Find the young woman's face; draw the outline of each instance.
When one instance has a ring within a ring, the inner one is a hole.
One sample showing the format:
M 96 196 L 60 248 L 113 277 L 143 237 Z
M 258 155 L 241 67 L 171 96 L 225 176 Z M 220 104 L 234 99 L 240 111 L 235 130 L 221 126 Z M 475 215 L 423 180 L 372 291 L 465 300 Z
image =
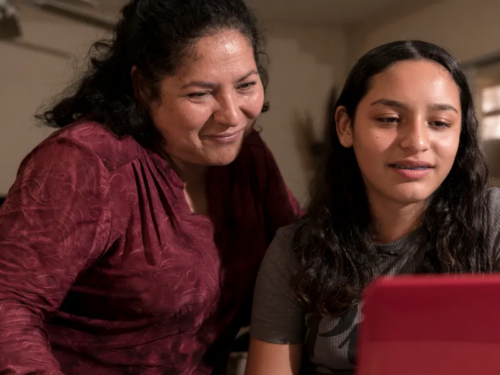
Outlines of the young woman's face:
M 260 79 L 252 47 L 247 38 L 237 31 L 227 30 L 200 39 L 194 47 L 194 55 L 188 57 L 184 65 L 180 67 L 177 74 L 164 78 L 160 86 L 160 98 L 149 107 L 154 124 L 166 140 L 166 151 L 172 159 L 187 163 L 203 165 L 225 165 L 230 163 L 238 156 L 244 137 L 252 128 L 263 107 L 264 97 L 263 85 Z
M 410 60 L 396 63 L 383 72 L 373 77 L 369 90 L 358 106 L 353 124 L 340 107 L 337 111 L 337 130 L 340 140 L 344 147 L 353 147 L 354 151 L 365 185 L 369 201 L 385 202 L 390 201 L 405 205 L 424 201 L 438 188 L 448 175 L 454 163 L 458 148 L 461 129 L 461 109 L 459 89 L 448 71 L 439 64 L 424 60 Z

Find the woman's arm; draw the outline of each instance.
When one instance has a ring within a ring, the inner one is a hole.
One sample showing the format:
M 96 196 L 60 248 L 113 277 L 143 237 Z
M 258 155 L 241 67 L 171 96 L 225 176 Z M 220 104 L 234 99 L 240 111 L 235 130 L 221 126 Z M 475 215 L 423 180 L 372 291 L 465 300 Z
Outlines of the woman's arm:
M 108 240 L 110 225 L 108 173 L 101 161 L 91 150 L 75 142 L 66 139 L 54 138 L 45 142 L 35 150 L 23 161 L 16 180 L 0 210 L 0 374 L 61 374 L 59 365 L 51 353 L 50 346 L 44 327 L 44 320 L 58 309 L 78 275 L 102 255 Z
M 266 168 L 266 174 L 264 210 L 266 225 L 268 244 L 272 241 L 278 229 L 293 223 L 302 217 L 304 213 L 295 197 L 287 186 L 283 178 L 276 161 L 272 153 L 262 139 L 261 141 L 263 149 L 264 161 Z
M 265 342 L 251 337 L 247 366 L 246 371 L 246 375 L 298 375 L 300 370 L 302 355 L 302 344 L 277 344 Z
M 268 374 L 287 375 L 298 374 L 300 368 L 302 356 L 302 349 L 305 331 L 305 314 L 303 310 L 295 300 L 290 287 L 290 279 L 297 265 L 293 255 L 292 239 L 297 225 L 292 225 L 278 231 L 265 256 L 260 269 L 255 289 L 251 326 L 251 341 L 247 366 L 247 375 Z

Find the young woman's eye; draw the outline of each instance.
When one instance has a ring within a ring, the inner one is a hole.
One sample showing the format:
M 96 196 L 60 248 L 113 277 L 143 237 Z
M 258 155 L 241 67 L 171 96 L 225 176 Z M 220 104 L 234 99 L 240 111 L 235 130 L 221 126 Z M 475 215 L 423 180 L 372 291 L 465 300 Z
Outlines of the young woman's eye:
M 429 125 L 439 128 L 450 127 L 450 124 L 442 121 L 432 121 L 428 123 L 431 124 Z
M 399 118 L 395 117 L 386 117 L 384 118 L 378 118 L 377 121 L 378 121 L 385 124 L 397 124 L 399 122 Z

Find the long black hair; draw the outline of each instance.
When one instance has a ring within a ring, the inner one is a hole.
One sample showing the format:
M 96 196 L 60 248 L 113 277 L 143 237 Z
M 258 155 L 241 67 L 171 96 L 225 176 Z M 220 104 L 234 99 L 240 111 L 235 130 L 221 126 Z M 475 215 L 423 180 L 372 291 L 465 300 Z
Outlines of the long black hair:
M 433 44 L 421 41 L 397 41 L 377 47 L 362 57 L 353 68 L 337 101 L 335 108 L 344 106 L 354 125 L 357 106 L 370 88 L 371 79 L 398 61 L 409 60 L 428 60 L 438 63 L 448 70 L 459 89 L 462 114 L 462 121 L 458 152 L 450 173 L 441 185 L 430 197 L 424 214 L 422 226 L 427 239 L 424 259 L 420 266 L 420 272 L 453 273 L 479 273 L 492 271 L 492 261 L 485 250 L 487 238 L 486 220 L 488 214 L 485 199 L 488 171 L 480 143 L 479 131 L 471 93 L 463 70 L 448 52 Z M 363 182 L 353 149 L 342 147 L 337 134 L 335 119 L 330 119 L 330 135 L 325 163 L 317 174 L 312 186 L 308 219 L 296 233 L 294 243 L 296 253 L 300 266 L 292 281 L 292 288 L 297 299 L 311 312 L 322 315 L 337 315 L 350 307 L 358 301 L 366 285 L 374 278 L 377 255 L 372 236 L 372 219 Z
M 58 128 L 64 127 L 83 117 L 90 118 L 102 124 L 119 137 L 130 135 L 142 143 L 156 142 L 157 133 L 146 111 L 135 99 L 131 75 L 131 67 L 136 66 L 146 85 L 146 91 L 152 100 L 158 98 L 159 83 L 164 76 L 175 74 L 177 69 L 191 53 L 190 48 L 202 37 L 224 30 L 236 30 L 246 37 L 252 46 L 260 77 L 265 88 L 269 79 L 266 68 L 267 56 L 264 51 L 264 40 L 258 28 L 256 19 L 242 0 L 131 0 L 122 10 L 122 16 L 114 31 L 114 37 L 110 41 L 102 40 L 95 43 L 90 53 L 90 63 L 86 72 L 64 94 L 62 98 L 47 111 L 36 116 L 47 125 Z M 263 108 L 263 113 L 268 107 L 267 102 Z

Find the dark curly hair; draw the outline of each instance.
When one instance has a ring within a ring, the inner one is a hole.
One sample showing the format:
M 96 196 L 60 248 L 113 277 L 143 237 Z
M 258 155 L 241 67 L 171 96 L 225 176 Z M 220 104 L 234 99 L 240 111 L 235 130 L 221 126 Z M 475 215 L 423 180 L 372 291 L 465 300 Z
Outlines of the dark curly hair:
M 409 60 L 428 60 L 438 63 L 448 70 L 459 89 L 462 114 L 461 131 L 458 150 L 454 164 L 448 176 L 430 198 L 421 224 L 427 238 L 425 248 L 420 251 L 421 259 L 418 266 L 407 272 L 442 273 L 479 273 L 492 271 L 492 261 L 485 250 L 487 235 L 486 221 L 488 213 L 485 190 L 487 185 L 488 171 L 480 143 L 478 124 L 474 109 L 472 96 L 463 71 L 459 65 L 447 51 L 433 44 L 421 41 L 398 41 L 377 47 L 362 57 L 353 68 L 337 101 L 335 109 L 343 106 L 354 124 L 357 106 L 370 88 L 371 79 L 398 61 Z M 297 300 L 311 312 L 321 315 L 339 315 L 358 302 L 364 288 L 374 278 L 377 255 L 372 236 L 372 219 L 362 177 L 352 148 L 343 148 L 337 135 L 335 119 L 329 118 L 330 133 L 326 158 L 313 183 L 308 218 L 295 234 L 294 247 L 300 266 L 292 280 L 292 288 Z
M 131 67 L 136 66 L 145 83 L 150 100 L 158 98 L 159 83 L 164 76 L 175 74 L 177 69 L 186 59 L 192 53 L 191 49 L 199 39 L 223 30 L 237 30 L 248 39 L 253 49 L 254 55 L 264 88 L 267 86 L 268 76 L 266 67 L 267 57 L 264 51 L 264 40 L 258 28 L 256 19 L 242 0 L 132 0 L 122 10 L 122 16 L 114 31 L 113 40 L 102 40 L 94 43 L 90 53 L 90 64 L 83 76 L 67 89 L 62 98 L 49 110 L 35 117 L 51 127 L 62 128 L 83 117 L 87 117 L 101 123 L 118 137 L 130 135 L 142 143 L 156 142 L 158 135 L 145 109 L 136 101 L 131 76 Z M 267 102 L 261 111 L 265 112 L 268 108 Z

